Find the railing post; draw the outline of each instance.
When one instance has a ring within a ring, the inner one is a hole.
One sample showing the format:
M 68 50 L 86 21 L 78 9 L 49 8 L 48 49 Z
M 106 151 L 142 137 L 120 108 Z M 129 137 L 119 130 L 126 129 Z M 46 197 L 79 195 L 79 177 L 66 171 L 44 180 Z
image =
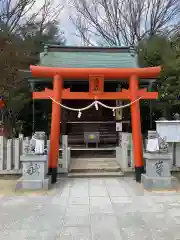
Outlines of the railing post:
M 128 133 L 121 133 L 122 135 L 121 140 L 122 138 L 121 142 L 122 148 L 122 157 L 121 161 L 122 171 L 124 168 L 124 171 L 127 171 L 128 169 Z
M 7 171 L 8 171 L 12 170 L 12 166 L 13 154 L 12 147 L 13 139 L 8 139 L 7 142 L 7 158 L 6 167 Z
M 175 165 L 176 167 L 180 167 L 180 158 L 179 160 L 180 152 L 180 143 L 176 143 L 175 154 L 174 153 L 175 157 Z
M 68 157 L 68 135 L 62 135 L 62 167 L 67 173 L 68 171 L 68 167 L 69 163 L 67 162 L 69 162 Z
M 121 167 L 123 171 L 122 160 L 122 147 L 120 146 L 116 146 L 116 161 Z
M 129 155 L 127 156 L 129 157 L 128 166 L 129 168 L 129 164 L 131 169 L 134 168 L 134 159 L 133 150 L 132 135 L 130 132 L 128 138 L 129 138 L 128 151 Z
M 125 133 L 121 132 L 120 142 L 119 146 L 116 147 L 116 160 L 119 164 L 123 172 L 124 171 L 128 171 L 132 169 L 133 168 L 133 164 L 132 149 L 130 148 L 130 144 L 129 144 L 131 140 L 131 134 L 127 133 Z M 130 164 L 131 166 L 128 165 Z
M 6 159 L 7 154 L 6 150 L 7 146 L 7 140 L 4 136 L 0 136 L 0 170 L 1 172 L 4 168 L 4 165 L 6 161 L 7 157 Z
M 15 170 L 19 170 L 20 168 L 20 141 L 22 141 L 18 138 L 17 138 L 15 139 L 14 140 L 14 168 Z

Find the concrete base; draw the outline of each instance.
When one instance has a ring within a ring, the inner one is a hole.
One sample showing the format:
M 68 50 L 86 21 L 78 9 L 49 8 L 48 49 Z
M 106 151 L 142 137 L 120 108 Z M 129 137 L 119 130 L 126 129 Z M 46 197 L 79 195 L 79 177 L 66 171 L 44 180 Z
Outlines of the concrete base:
M 65 168 L 61 168 L 59 167 L 57 171 L 58 175 L 59 173 L 63 173 L 67 174 L 69 171 L 69 170 Z
M 142 184 L 146 190 L 178 190 L 179 186 L 179 182 L 177 178 L 172 176 L 168 177 L 148 177 L 146 174 L 142 174 L 141 176 L 141 180 Z
M 44 180 L 29 180 L 25 179 L 22 177 L 17 181 L 16 186 L 16 190 L 22 189 L 35 190 L 40 190 L 40 189 L 44 190 L 48 190 L 51 186 L 51 176 L 47 176 Z

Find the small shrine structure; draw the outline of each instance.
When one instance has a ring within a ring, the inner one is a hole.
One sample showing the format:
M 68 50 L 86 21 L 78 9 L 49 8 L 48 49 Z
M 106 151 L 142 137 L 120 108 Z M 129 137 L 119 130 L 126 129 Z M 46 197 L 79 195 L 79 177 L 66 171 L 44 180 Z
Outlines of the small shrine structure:
M 52 82 L 53 86 L 52 88 L 46 88 L 42 91 L 34 91 L 32 95 L 32 99 L 48 99 L 52 101 L 52 114 L 50 136 L 50 150 L 48 163 L 49 173 L 52 177 L 52 182 L 56 182 L 56 178 L 58 165 L 59 143 L 61 128 L 60 122 L 62 121 L 62 101 L 70 100 L 91 101 L 102 101 L 106 100 L 115 102 L 118 100 L 125 101 L 129 101 L 130 105 L 133 146 L 136 181 L 141 182 L 141 175 L 144 171 L 143 154 L 140 108 L 139 101 L 145 99 L 158 99 L 158 92 L 148 92 L 146 88 L 141 88 L 139 87 L 142 82 L 146 82 L 146 87 L 149 82 L 154 81 L 158 78 L 161 70 L 161 67 L 140 68 L 137 63 L 137 58 L 135 52 L 131 47 L 111 48 L 89 47 L 65 47 L 50 45 L 46 45 L 44 51 L 41 55 L 40 65 L 36 66 L 30 66 L 30 74 L 31 81 L 41 80 L 41 83 L 45 79 Z M 115 83 L 127 82 L 127 87 L 125 88 L 121 87 L 119 91 L 113 90 L 109 87 L 107 90 L 106 84 L 108 81 L 110 87 L 111 86 Z M 80 86 L 84 81 L 88 83 L 88 89 L 81 91 L 80 87 L 75 91 L 71 89 L 71 86 L 78 81 Z M 66 88 L 66 82 L 71 81 L 71 85 Z

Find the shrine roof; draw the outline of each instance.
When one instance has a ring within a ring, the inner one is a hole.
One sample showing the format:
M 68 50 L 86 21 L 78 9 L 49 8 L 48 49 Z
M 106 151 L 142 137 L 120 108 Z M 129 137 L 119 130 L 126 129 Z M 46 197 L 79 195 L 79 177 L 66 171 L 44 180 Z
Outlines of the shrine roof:
M 55 67 L 62 68 L 139 68 L 137 57 L 134 48 L 130 46 L 122 47 L 93 47 L 71 46 L 49 45 L 44 45 L 44 51 L 40 53 L 40 57 L 39 66 Z M 25 79 L 28 79 L 29 82 L 41 82 L 52 81 L 52 79 L 44 79 L 34 78 L 29 70 L 19 70 L 22 72 Z M 153 80 L 145 79 L 141 79 L 141 82 L 148 82 Z M 127 80 L 124 79 L 119 79 L 119 82 Z M 70 81 L 74 79 L 72 79 L 65 79 Z M 88 81 L 85 78 L 84 81 Z
M 42 66 L 56 67 L 69 68 L 135 68 L 139 67 L 138 64 L 137 57 L 133 48 L 131 47 L 82 47 L 51 45 L 44 45 L 44 52 L 40 53 L 40 60 L 39 65 Z
M 112 47 L 106 46 L 107 47 L 101 46 L 103 47 L 95 46 L 72 46 L 66 45 L 68 46 L 62 45 L 57 45 L 49 44 L 45 44 L 44 47 L 44 52 L 48 51 L 51 52 L 68 51 L 86 51 L 84 52 L 89 51 L 99 52 L 103 51 L 114 52 L 114 51 L 125 52 L 129 51 L 131 49 L 132 52 L 134 52 L 134 47 L 132 46 L 110 46 Z

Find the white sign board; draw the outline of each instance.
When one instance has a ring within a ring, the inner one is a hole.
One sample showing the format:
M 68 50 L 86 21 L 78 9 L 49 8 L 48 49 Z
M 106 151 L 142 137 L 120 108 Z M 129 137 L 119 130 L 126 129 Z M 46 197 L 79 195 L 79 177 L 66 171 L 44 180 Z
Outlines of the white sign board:
M 167 142 L 180 142 L 180 121 L 156 121 L 156 130 L 160 137 L 164 139 Z
M 122 131 L 122 122 L 117 122 L 116 125 L 116 130 L 117 132 Z
M 116 109 L 115 113 L 116 111 L 116 120 L 121 120 L 122 118 L 122 108 L 118 108 L 120 109 Z M 116 100 L 116 107 L 122 106 L 122 101 L 118 100 Z
M 148 139 L 147 147 L 146 150 L 150 152 L 155 152 L 159 150 L 159 145 L 158 138 L 153 138 L 155 139 Z
M 44 140 L 42 140 L 36 139 L 35 142 L 35 154 L 43 154 L 44 152 Z

